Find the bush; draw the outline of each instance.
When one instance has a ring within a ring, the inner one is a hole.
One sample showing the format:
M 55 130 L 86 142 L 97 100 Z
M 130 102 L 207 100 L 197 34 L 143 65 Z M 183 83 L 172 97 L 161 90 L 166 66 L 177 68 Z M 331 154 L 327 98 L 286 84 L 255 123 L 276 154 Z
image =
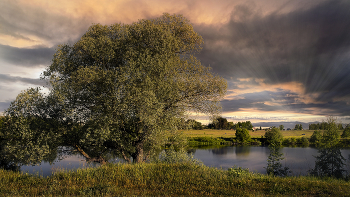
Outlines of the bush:
M 234 166 L 232 168 L 228 168 L 228 173 L 229 175 L 234 177 L 247 176 L 251 175 L 251 173 L 250 173 L 248 168 L 245 169 L 240 167 Z
M 278 128 L 272 128 L 272 129 L 268 131 L 265 133 L 265 137 L 267 140 L 267 141 L 270 145 L 274 145 L 278 146 L 282 144 L 283 138 L 283 136 L 281 132 Z
M 303 146 L 308 146 L 309 145 L 309 141 L 308 138 L 306 138 L 305 136 L 297 139 L 297 143 L 302 145 Z
M 176 151 L 172 145 L 170 148 L 165 150 L 160 154 L 159 158 L 154 161 L 156 163 L 170 163 L 168 164 L 177 163 L 186 163 L 190 164 L 201 165 L 202 163 L 202 162 L 196 159 L 194 159 L 192 154 L 189 154 L 183 149 Z
M 235 136 L 236 134 L 236 140 L 241 143 L 247 143 L 251 141 L 251 137 L 248 130 L 244 128 L 242 129 L 243 128 L 238 128 L 236 131 Z
M 296 144 L 297 143 L 297 139 L 295 137 L 291 137 L 290 140 L 291 140 L 291 144 Z
M 290 145 L 291 143 L 291 139 L 290 138 L 286 138 L 284 139 L 283 140 L 283 145 Z

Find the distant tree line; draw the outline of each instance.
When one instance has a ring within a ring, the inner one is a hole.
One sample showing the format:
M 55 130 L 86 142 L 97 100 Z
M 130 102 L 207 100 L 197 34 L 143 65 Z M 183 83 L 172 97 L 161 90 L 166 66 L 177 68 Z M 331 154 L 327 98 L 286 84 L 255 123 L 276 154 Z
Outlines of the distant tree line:
M 330 125 L 328 124 L 330 123 L 324 122 L 320 123 L 314 124 L 309 124 L 309 130 L 325 130 L 329 129 Z M 337 123 L 337 128 L 340 130 L 344 129 L 342 124 L 340 122 L 338 125 Z
M 294 130 L 303 130 L 303 128 L 302 124 L 296 124 Z
M 253 128 L 253 126 L 251 122 L 249 121 L 243 122 L 239 122 L 235 124 L 232 122 L 228 122 L 226 118 L 220 117 L 216 117 L 218 118 L 214 119 L 212 123 L 208 124 L 208 128 L 211 129 L 224 129 L 228 130 L 232 129 L 236 130 L 240 128 L 243 129 L 252 130 Z

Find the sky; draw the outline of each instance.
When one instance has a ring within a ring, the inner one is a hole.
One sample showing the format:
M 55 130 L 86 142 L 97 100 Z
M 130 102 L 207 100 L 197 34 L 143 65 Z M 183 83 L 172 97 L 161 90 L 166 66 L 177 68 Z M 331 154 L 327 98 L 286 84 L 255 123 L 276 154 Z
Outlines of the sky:
M 97 1 L 87 0 L 59 0 L 55 1 L 43 0 L 0 0 L 0 113 L 4 112 L 20 92 L 30 87 L 45 86 L 45 82 L 39 79 L 41 73 L 50 64 L 58 44 L 73 44 L 94 24 L 110 25 L 116 23 L 128 24 L 143 19 L 155 18 L 165 13 L 182 15 L 191 21 L 194 28 L 204 39 L 203 49 L 197 56 L 203 65 L 211 67 L 213 72 L 225 78 L 228 84 L 227 94 L 222 101 L 222 116 L 233 122 L 250 121 L 257 125 L 265 123 L 292 123 L 299 122 L 306 123 L 326 120 L 328 116 L 336 117 L 338 121 L 344 124 L 350 123 L 350 52 L 350 1 L 346 0 L 150 0 L 101 0 Z M 208 116 L 197 114 L 197 120 L 208 123 Z

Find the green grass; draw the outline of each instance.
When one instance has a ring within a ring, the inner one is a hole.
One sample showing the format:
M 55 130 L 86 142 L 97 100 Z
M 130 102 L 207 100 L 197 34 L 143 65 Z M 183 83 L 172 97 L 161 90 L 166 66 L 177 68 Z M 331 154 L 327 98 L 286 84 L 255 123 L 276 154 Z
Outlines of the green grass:
M 133 196 L 131 195 L 140 196 L 348 196 L 350 185 L 348 181 L 329 178 L 325 179 L 310 177 L 275 177 L 247 172 L 240 169 L 225 170 L 187 163 L 168 164 L 162 163 L 155 164 L 151 163 L 148 164 L 111 164 L 96 168 L 80 169 L 75 172 L 59 172 L 51 176 L 46 178 L 34 176 L 2 170 L 0 170 L 0 194 L 4 196 Z
M 186 136 L 191 137 L 205 137 L 203 136 L 216 138 L 218 137 L 222 137 L 226 138 L 235 137 L 235 130 L 221 130 L 209 129 L 205 129 L 203 130 L 185 130 L 183 131 Z M 310 138 L 314 131 L 315 130 L 288 130 L 290 131 L 285 130 L 287 131 L 281 131 L 284 137 L 301 137 L 306 136 L 304 137 Z M 259 130 L 255 131 L 249 131 L 250 136 L 253 138 L 260 138 L 260 137 L 265 135 L 266 130 Z M 340 136 L 342 133 L 342 131 L 339 131 Z M 301 135 L 304 134 L 306 135 Z

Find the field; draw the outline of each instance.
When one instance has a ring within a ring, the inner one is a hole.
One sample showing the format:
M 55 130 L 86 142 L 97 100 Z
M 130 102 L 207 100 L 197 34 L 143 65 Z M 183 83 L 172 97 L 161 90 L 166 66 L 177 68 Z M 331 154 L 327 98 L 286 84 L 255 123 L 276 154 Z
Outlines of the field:
M 185 130 L 183 131 L 186 136 L 191 137 L 204 137 L 204 136 L 217 138 L 215 137 L 224 137 L 226 138 L 235 137 L 235 130 L 221 130 L 209 129 L 205 129 L 203 130 Z M 301 137 L 306 136 L 304 137 L 310 138 L 314 131 L 315 130 L 289 130 L 287 131 L 281 131 L 283 135 L 285 138 L 294 137 Z M 249 132 L 251 137 L 254 138 L 260 138 L 260 137 L 265 135 L 266 130 L 258 130 L 256 131 L 251 131 Z M 342 131 L 339 131 L 340 134 L 342 134 Z
M 111 164 L 102 166 L 97 168 L 79 169 L 75 172 L 59 172 L 47 178 L 29 175 L 11 171 L 0 170 L 0 192 L 1 196 L 349 196 L 350 181 L 340 180 L 329 178 L 324 179 L 312 177 L 276 177 L 248 172 L 244 169 L 236 168 L 225 170 L 207 167 L 199 164 L 187 163 L 177 163 L 173 164 L 163 163 L 145 163 L 141 164 Z

